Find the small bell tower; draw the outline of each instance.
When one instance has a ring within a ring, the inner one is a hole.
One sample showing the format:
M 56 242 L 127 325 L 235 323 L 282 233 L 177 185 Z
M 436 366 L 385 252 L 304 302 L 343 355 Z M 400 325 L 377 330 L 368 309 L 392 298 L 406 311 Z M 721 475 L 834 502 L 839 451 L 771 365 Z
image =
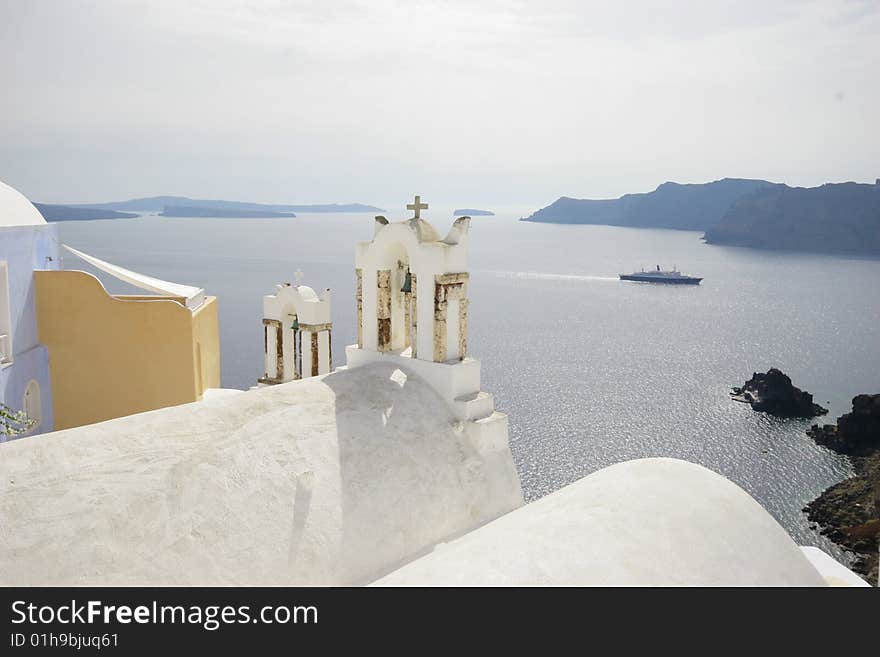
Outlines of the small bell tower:
M 257 380 L 260 385 L 272 385 L 328 373 L 332 370 L 331 335 L 332 330 L 330 301 L 331 295 L 329 288 L 324 290 L 319 297 L 312 288 L 300 284 L 302 273 L 297 271 L 295 285 L 288 283 L 277 285 L 275 294 L 263 296 L 264 313 L 263 320 L 264 344 L 264 375 Z
M 440 363 L 460 362 L 466 358 L 467 340 L 467 236 L 470 218 L 462 217 L 456 220 L 447 237 L 441 240 L 435 228 L 421 217 L 421 211 L 429 207 L 416 195 L 414 203 L 406 205 L 414 213 L 410 219 L 392 224 L 383 216 L 376 216 L 373 241 L 358 243 L 356 255 L 358 330 L 358 348 L 366 352 L 386 353 Z
M 355 260 L 357 286 L 357 344 L 346 348 L 347 363 L 350 368 L 377 361 L 392 362 L 416 372 L 426 380 L 452 405 L 460 419 L 473 420 L 491 415 L 495 410 L 491 395 L 480 392 L 480 361 L 467 355 L 468 290 L 469 274 L 467 264 L 468 234 L 471 218 L 466 216 L 456 219 L 445 237 L 441 237 L 434 227 L 420 215 L 429 206 L 417 196 L 406 208 L 414 213 L 407 219 L 392 224 L 383 216 L 375 217 L 373 240 L 357 244 Z

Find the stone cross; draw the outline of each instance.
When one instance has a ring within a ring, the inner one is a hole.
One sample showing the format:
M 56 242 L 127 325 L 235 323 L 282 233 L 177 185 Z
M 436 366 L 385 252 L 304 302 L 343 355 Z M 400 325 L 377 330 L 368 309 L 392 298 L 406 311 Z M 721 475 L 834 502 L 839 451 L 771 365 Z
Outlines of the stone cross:
M 418 219 L 420 216 L 420 209 L 428 209 L 428 203 L 421 203 L 420 195 L 416 195 L 413 204 L 407 204 L 406 209 L 414 211 L 414 218 Z
M 301 284 L 304 277 L 304 275 L 302 271 L 298 269 L 295 273 L 294 276 L 295 281 L 297 285 Z

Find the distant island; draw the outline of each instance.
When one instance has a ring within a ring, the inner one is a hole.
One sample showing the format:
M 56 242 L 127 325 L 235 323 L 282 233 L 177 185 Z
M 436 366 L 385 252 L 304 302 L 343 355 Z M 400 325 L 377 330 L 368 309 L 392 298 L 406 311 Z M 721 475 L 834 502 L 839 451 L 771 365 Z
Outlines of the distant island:
M 705 232 L 704 240 L 711 244 L 742 246 L 765 249 L 872 255 L 880 255 L 880 185 L 850 183 L 828 184 L 813 188 L 793 188 L 786 185 L 777 185 L 740 198 L 734 203 L 717 224 Z
M 652 192 L 641 194 L 627 194 L 617 199 L 595 200 L 562 197 L 550 205 L 520 220 L 536 222 L 574 224 L 598 224 L 645 228 L 662 228 L 704 231 L 704 240 L 710 244 L 741 246 L 766 249 L 868 255 L 880 255 L 880 179 L 874 184 L 843 183 L 827 184 L 813 188 L 795 188 L 762 180 L 727 178 L 704 184 L 680 184 L 667 181 Z
M 293 213 L 299 212 L 326 213 L 362 213 L 385 212 L 382 208 L 357 203 L 345 204 L 264 204 L 245 202 L 217 200 L 194 199 L 178 196 L 155 196 L 124 201 L 90 204 L 76 204 L 72 207 L 107 210 L 139 212 L 164 212 L 166 207 L 209 208 L 213 211 Z M 218 216 L 216 213 L 209 216 Z
M 615 199 L 590 200 L 562 197 L 550 205 L 521 220 L 525 221 L 572 224 L 600 224 L 617 226 L 662 228 L 704 231 L 716 224 L 735 201 L 748 194 L 775 185 L 763 180 L 725 178 L 721 180 L 703 184 L 680 184 L 673 182 L 665 182 L 651 192 L 625 195 Z
M 250 210 L 222 209 L 198 206 L 165 206 L 159 216 L 172 217 L 194 217 L 223 218 L 269 218 L 276 217 L 291 218 L 297 216 L 291 212 L 286 213 L 263 210 Z
M 472 209 L 455 209 L 452 216 L 495 216 L 494 212 L 486 210 Z
M 87 208 L 50 204 L 32 203 L 47 222 L 112 219 L 131 218 L 139 217 L 139 215 L 131 213 L 120 212 L 112 210 Z
M 351 204 L 319 204 L 301 205 L 279 206 L 280 207 L 287 208 L 291 211 L 307 213 L 364 213 L 385 212 L 384 209 L 373 206 L 356 203 Z

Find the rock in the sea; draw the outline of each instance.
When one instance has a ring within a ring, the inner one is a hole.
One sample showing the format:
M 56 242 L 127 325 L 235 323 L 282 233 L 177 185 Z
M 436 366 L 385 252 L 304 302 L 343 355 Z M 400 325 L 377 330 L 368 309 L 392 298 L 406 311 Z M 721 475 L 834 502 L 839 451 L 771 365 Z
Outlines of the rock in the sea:
M 734 400 L 749 403 L 754 410 L 766 412 L 773 415 L 784 417 L 812 417 L 826 414 L 828 410 L 814 403 L 812 394 L 801 390 L 793 385 L 790 378 L 777 368 L 772 368 L 765 373 L 753 373 L 753 377 L 741 387 L 734 387 L 731 396 Z
M 839 418 L 836 425 L 813 426 L 807 433 L 818 443 L 849 457 L 857 475 L 827 489 L 804 509 L 810 521 L 818 523 L 822 528 L 822 533 L 857 556 L 852 568 L 865 576 L 870 583 L 878 584 L 878 546 L 880 542 L 880 394 L 863 394 L 853 398 L 853 410 Z

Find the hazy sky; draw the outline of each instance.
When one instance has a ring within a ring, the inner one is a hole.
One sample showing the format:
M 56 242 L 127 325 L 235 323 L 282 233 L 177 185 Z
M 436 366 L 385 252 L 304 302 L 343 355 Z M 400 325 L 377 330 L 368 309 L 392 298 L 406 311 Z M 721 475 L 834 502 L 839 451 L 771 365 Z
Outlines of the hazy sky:
M 324 0 L 309 2 L 206 0 L 0 0 L 0 178 L 39 202 L 89 202 L 161 194 L 282 202 L 358 201 L 391 207 L 416 191 L 431 201 L 465 206 L 546 205 L 559 196 L 606 197 L 651 189 L 663 181 L 702 182 L 727 176 L 764 178 L 804 186 L 843 180 L 871 181 L 880 176 L 880 0 L 581 1 L 407 2 Z

